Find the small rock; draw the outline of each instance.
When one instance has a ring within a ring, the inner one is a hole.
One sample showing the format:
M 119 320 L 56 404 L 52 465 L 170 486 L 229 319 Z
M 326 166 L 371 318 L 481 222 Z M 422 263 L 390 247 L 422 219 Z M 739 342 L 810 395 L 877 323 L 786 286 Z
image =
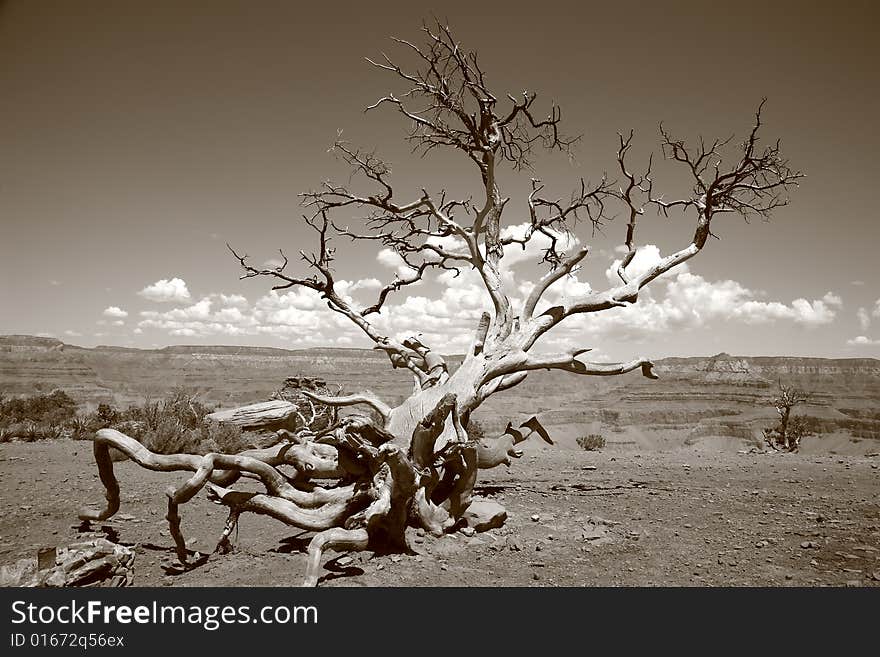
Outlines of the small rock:
M 391 558 L 392 562 L 396 563 L 400 562 L 402 557 L 399 555 L 392 555 Z
M 353 561 L 352 557 L 348 556 L 343 556 L 336 559 L 336 563 L 341 566 L 346 566 L 352 563 Z
M 848 587 L 860 587 L 863 585 L 862 584 L 861 580 L 847 580 L 845 584 L 847 588 Z
M 800 545 L 801 548 L 806 549 L 817 549 L 819 548 L 819 544 L 817 542 L 811 541 L 803 541 Z
M 768 542 L 766 540 L 756 541 L 755 546 L 757 548 L 762 548 L 767 546 Z
M 460 532 L 464 535 L 468 537 L 472 537 L 477 532 L 474 528 L 469 526 L 465 526 L 460 529 Z
M 480 498 L 474 498 L 464 514 L 463 517 L 468 527 L 478 532 L 482 532 L 502 527 L 508 516 L 505 508 L 500 504 L 494 501 Z
M 538 514 L 534 514 L 530 516 L 530 520 L 534 522 L 539 522 L 540 520 L 540 515 Z

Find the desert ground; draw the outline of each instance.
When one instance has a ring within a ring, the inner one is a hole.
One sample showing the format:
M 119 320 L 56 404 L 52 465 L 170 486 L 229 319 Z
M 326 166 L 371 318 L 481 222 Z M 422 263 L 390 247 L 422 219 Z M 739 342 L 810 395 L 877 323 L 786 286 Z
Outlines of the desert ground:
M 663 452 L 553 450 L 550 446 L 534 449 L 514 465 L 483 472 L 477 493 L 504 503 L 510 516 L 502 528 L 471 536 L 458 533 L 438 539 L 410 529 L 411 555 L 375 556 L 368 552 L 329 558 L 321 585 L 338 586 L 811 586 L 880 585 L 880 497 L 877 483 L 880 458 L 806 454 L 741 454 L 696 446 Z M 298 586 L 305 569 L 308 536 L 260 516 L 244 516 L 231 554 L 213 556 L 204 564 L 187 572 L 180 569 L 164 517 L 164 488 L 174 476 L 146 471 L 131 463 L 115 464 L 123 490 L 121 512 L 84 535 L 75 518 L 78 506 L 101 503 L 104 491 L 96 475 L 88 442 L 48 441 L 36 443 L 3 445 L 0 462 L 4 491 L 0 524 L 0 558 L 4 563 L 28 556 L 45 545 L 68 544 L 97 534 L 136 548 L 135 586 Z M 223 527 L 226 511 L 199 496 L 183 509 L 183 529 L 193 550 L 211 552 Z
M 481 471 L 476 494 L 501 502 L 509 513 L 504 527 L 472 535 L 460 532 L 437 539 L 409 529 L 410 554 L 379 556 L 369 552 L 327 556 L 322 586 L 880 586 L 880 443 L 874 436 L 880 391 L 880 362 L 875 360 L 751 359 L 722 355 L 709 359 L 669 359 L 657 362 L 661 381 L 647 381 L 634 374 L 600 380 L 543 374 L 480 409 L 480 422 L 491 431 L 536 413 L 556 441 L 551 447 L 534 438 L 522 444 L 526 454 L 510 466 Z M 58 440 L 0 443 L 0 563 L 9 564 L 44 547 L 67 544 L 102 535 L 135 549 L 135 586 L 291 586 L 302 582 L 308 536 L 265 517 L 243 515 L 231 554 L 212 554 L 226 518 L 225 510 L 200 495 L 181 508 L 183 530 L 192 551 L 211 556 L 197 567 L 184 570 L 177 561 L 164 517 L 166 486 L 184 481 L 185 473 L 151 473 L 128 461 L 114 464 L 122 489 L 122 509 L 113 519 L 84 528 L 76 519 L 79 507 L 101 505 L 104 495 L 88 441 Z M 155 393 L 163 385 L 187 385 L 223 407 L 262 400 L 285 374 L 322 375 L 350 390 L 370 388 L 392 402 L 407 389 L 406 377 L 387 369 L 371 352 L 319 350 L 315 353 L 169 350 L 162 353 L 56 347 L 0 352 L 0 383 L 7 394 L 66 388 L 86 405 L 109 399 L 119 404 Z M 801 412 L 821 420 L 822 432 L 805 440 L 799 453 L 761 453 L 760 427 L 771 423 L 775 414 L 767 402 L 777 378 L 812 389 L 811 402 Z M 606 446 L 597 452 L 579 449 L 575 437 L 591 433 L 606 436 Z

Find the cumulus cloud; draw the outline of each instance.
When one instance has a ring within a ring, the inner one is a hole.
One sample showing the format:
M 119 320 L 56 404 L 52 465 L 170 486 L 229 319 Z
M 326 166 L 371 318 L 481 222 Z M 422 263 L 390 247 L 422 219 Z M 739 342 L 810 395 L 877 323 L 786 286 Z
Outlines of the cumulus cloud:
M 166 331 L 169 335 L 182 337 L 236 336 L 270 334 L 280 338 L 299 337 L 306 335 L 320 336 L 319 328 L 330 312 L 317 293 L 307 289 L 294 288 L 284 292 L 272 291 L 261 297 L 252 305 L 241 295 L 210 294 L 189 305 L 176 307 L 166 311 L 147 310 L 140 313 L 139 329 L 151 328 Z M 358 287 L 349 283 L 348 288 Z
M 712 324 L 736 323 L 754 326 L 786 321 L 804 327 L 822 326 L 834 321 L 843 304 L 841 297 L 831 291 L 816 299 L 770 300 L 764 292 L 753 290 L 734 280 L 711 280 L 692 273 L 685 264 L 663 276 L 641 293 L 637 305 L 569 318 L 546 337 L 543 345 L 557 349 L 605 339 L 638 341 L 672 331 L 684 331 Z M 166 311 L 141 311 L 138 329 L 158 329 L 174 336 L 190 337 L 270 335 L 298 346 L 368 344 L 361 331 L 346 318 L 329 310 L 322 296 L 310 289 L 295 288 L 268 292 L 251 303 L 244 296 L 213 293 L 193 302 L 189 299 Z M 474 269 L 462 268 L 457 276 L 454 271 L 432 271 L 421 288 L 389 297 L 381 312 L 369 318 L 378 331 L 399 339 L 416 335 L 450 353 L 468 347 L 481 313 L 492 307 L 480 277 Z M 520 245 L 510 245 L 508 266 L 501 273 L 517 309 L 533 287 L 534 274 L 516 266 L 522 261 L 539 256 L 550 240 L 543 236 L 523 254 Z M 590 293 L 593 289 L 580 270 L 556 282 L 546 293 L 539 310 Z M 383 286 L 378 278 L 337 282 L 339 294 L 355 306 L 375 299 L 375 291 Z M 627 269 L 631 277 L 648 270 L 662 259 L 659 247 L 647 244 L 639 250 Z M 394 250 L 382 249 L 376 261 L 405 278 L 413 272 Z M 601 281 L 601 287 L 619 284 L 616 261 L 605 271 L 608 281 Z M 570 251 L 580 245 L 576 238 L 559 234 L 559 248 Z M 525 232 L 526 224 L 507 228 L 506 235 L 519 236 Z
M 525 245 L 513 244 L 507 245 L 504 249 L 504 257 L 501 262 L 504 267 L 509 268 L 523 262 L 533 262 L 540 261 L 544 253 L 553 243 L 550 237 L 542 233 L 535 233 Z M 580 245 L 580 240 L 572 234 L 551 230 L 547 230 L 556 240 L 555 249 L 561 253 L 571 251 Z M 524 239 L 530 227 L 529 222 L 519 224 L 507 226 L 501 229 L 501 239 Z
M 861 335 L 847 341 L 847 344 L 851 346 L 880 346 L 880 339 L 872 339 L 863 335 Z
M 857 312 L 857 316 L 861 329 L 865 332 L 870 326 L 871 322 L 871 318 L 868 312 L 864 307 L 860 307 Z
M 633 259 L 624 271 L 632 278 L 642 275 L 661 261 L 663 257 L 660 250 L 656 245 L 650 244 L 638 248 Z M 612 285 L 620 284 L 621 280 L 618 275 L 618 269 L 622 262 L 621 258 L 615 259 L 605 272 L 607 281 Z M 683 263 L 674 269 L 659 276 L 657 280 L 669 279 L 690 271 L 687 263 Z
M 146 299 L 157 302 L 173 302 L 177 303 L 189 301 L 191 296 L 186 284 L 182 279 L 176 277 L 171 279 L 162 279 L 142 289 L 138 294 Z
M 874 310 L 873 308 L 872 315 L 875 317 L 880 318 L 880 299 L 878 299 L 875 303 Z
M 103 315 L 107 317 L 116 318 L 124 318 L 128 317 L 128 312 L 116 306 L 110 306 L 103 311 Z
M 416 276 L 417 271 L 408 265 L 400 255 L 392 249 L 388 248 L 383 248 L 377 253 L 376 260 L 383 266 L 394 270 L 398 277 L 403 280 L 409 280 Z
M 830 291 L 823 296 L 822 301 L 829 306 L 842 307 L 843 303 L 842 298 L 838 295 Z
M 734 322 L 747 325 L 761 325 L 784 320 L 805 327 L 821 326 L 833 322 L 842 303 L 840 296 L 830 291 L 818 299 L 797 298 L 789 303 L 764 299 L 765 294 L 748 288 L 734 280 L 709 280 L 702 276 L 691 273 L 685 264 L 661 277 L 652 285 L 642 290 L 637 304 L 603 312 L 571 317 L 555 330 L 551 340 L 545 341 L 545 345 L 572 346 L 583 343 L 585 334 L 592 340 L 603 339 L 637 341 L 674 331 L 690 330 L 708 325 Z M 639 250 L 627 269 L 630 276 L 641 275 L 661 259 L 660 251 L 655 245 L 647 245 Z M 565 279 L 548 291 L 546 301 L 539 309 L 558 303 L 557 299 L 571 295 L 564 293 L 566 285 L 574 288 L 572 292 L 585 292 L 589 287 L 572 276 Z M 605 272 L 608 284 L 618 285 L 617 268 L 621 261 L 617 260 Z M 525 284 L 521 289 L 524 294 L 530 286 Z
M 83 333 L 77 332 L 78 331 L 68 329 L 68 330 L 63 331 L 66 336 L 75 337 L 81 337 Z

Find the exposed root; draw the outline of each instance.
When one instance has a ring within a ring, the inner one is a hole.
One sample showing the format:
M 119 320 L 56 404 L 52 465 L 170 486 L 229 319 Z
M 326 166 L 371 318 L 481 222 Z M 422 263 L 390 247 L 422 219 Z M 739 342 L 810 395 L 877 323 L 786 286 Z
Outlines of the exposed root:
M 79 516 L 83 521 L 107 520 L 120 509 L 120 490 L 109 453 L 113 447 L 146 469 L 165 472 L 186 471 L 193 473 L 183 484 L 166 488 L 168 526 L 179 562 L 187 563 L 188 552 L 181 524 L 181 507 L 206 487 L 211 500 L 228 507 L 229 514 L 214 553 L 231 551 L 230 535 L 235 531 L 241 514 L 247 512 L 270 516 L 290 526 L 317 533 L 309 546 L 306 585 L 316 585 L 324 550 L 360 550 L 368 548 L 380 552 L 406 551 L 406 527 L 418 525 L 436 536 L 455 528 L 470 504 L 478 466 L 477 444 L 469 441 L 458 419 L 456 396 L 447 394 L 427 413 L 413 433 L 408 449 L 400 446 L 393 435 L 364 416 L 347 416 L 319 435 L 309 432 L 289 436 L 288 442 L 263 449 L 248 450 L 235 455 L 211 453 L 205 455 L 153 453 L 136 440 L 110 428 L 96 432 L 93 443 L 96 464 L 105 489 L 106 505 L 100 510 L 84 509 Z M 240 491 L 229 487 L 244 476 L 261 482 L 264 492 Z M 451 416 L 455 434 L 440 450 L 435 447 Z M 321 487 L 313 482 L 323 480 Z
M 309 543 L 308 552 L 308 566 L 303 583 L 303 587 L 315 587 L 318 583 L 322 557 L 324 551 L 330 549 L 338 551 L 347 550 L 363 550 L 367 548 L 369 543 L 369 535 L 366 529 L 345 529 L 337 527 L 317 533 Z
M 241 511 L 235 507 L 230 507 L 228 517 L 215 549 L 215 553 L 226 554 L 232 551 L 232 544 L 229 537 L 231 536 L 232 532 L 236 530 L 238 526 L 238 522 Z

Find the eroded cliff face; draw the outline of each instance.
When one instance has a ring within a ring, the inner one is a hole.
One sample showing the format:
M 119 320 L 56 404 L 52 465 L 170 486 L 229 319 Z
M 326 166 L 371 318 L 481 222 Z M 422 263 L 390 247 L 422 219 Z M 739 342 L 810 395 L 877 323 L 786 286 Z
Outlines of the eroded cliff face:
M 178 385 L 200 392 L 206 401 L 228 405 L 266 399 L 290 375 L 316 376 L 356 388 L 362 386 L 386 394 L 391 401 L 411 390 L 411 379 L 399 370 L 392 370 L 384 354 L 368 349 L 332 349 L 290 350 L 254 347 L 210 346 L 174 346 L 156 350 L 145 350 L 101 346 L 89 349 L 65 344 L 57 340 L 27 336 L 0 336 L 0 393 L 16 395 L 63 388 L 81 403 L 115 402 L 122 405 L 149 397 L 160 397 Z
M 618 377 L 579 377 L 560 372 L 533 372 L 522 385 L 494 397 L 474 414 L 490 431 L 502 431 L 508 421 L 523 420 L 536 413 L 564 447 L 585 431 L 604 432 L 611 444 L 654 444 L 655 436 L 674 436 L 680 442 L 714 436 L 759 441 L 761 428 L 776 418 L 770 402 L 779 380 L 810 391 L 810 403 L 800 411 L 819 420 L 825 432 L 858 439 L 880 434 L 880 360 L 783 357 L 745 357 L 720 354 L 709 357 L 668 358 L 656 361 L 657 382 L 632 373 Z M 203 401 L 226 407 L 267 400 L 287 377 L 296 375 L 317 376 L 350 392 L 368 389 L 393 406 L 410 394 L 413 383 L 405 370 L 392 370 L 385 354 L 369 349 L 319 349 L 297 350 L 220 346 L 175 346 L 153 351 L 112 347 L 80 348 L 51 339 L 0 335 L 0 393 L 25 394 L 62 388 L 83 404 L 107 402 L 121 406 L 163 396 L 177 385 L 200 393 Z M 460 360 L 451 356 L 449 363 L 453 370 Z
M 701 375 L 718 379 L 741 380 L 758 380 L 765 379 L 774 381 L 781 377 L 793 375 L 829 375 L 862 376 L 870 378 L 880 378 L 880 360 L 867 358 L 833 359 L 798 357 L 741 357 L 719 354 L 711 357 L 669 358 L 658 361 L 658 365 L 668 372 Z

